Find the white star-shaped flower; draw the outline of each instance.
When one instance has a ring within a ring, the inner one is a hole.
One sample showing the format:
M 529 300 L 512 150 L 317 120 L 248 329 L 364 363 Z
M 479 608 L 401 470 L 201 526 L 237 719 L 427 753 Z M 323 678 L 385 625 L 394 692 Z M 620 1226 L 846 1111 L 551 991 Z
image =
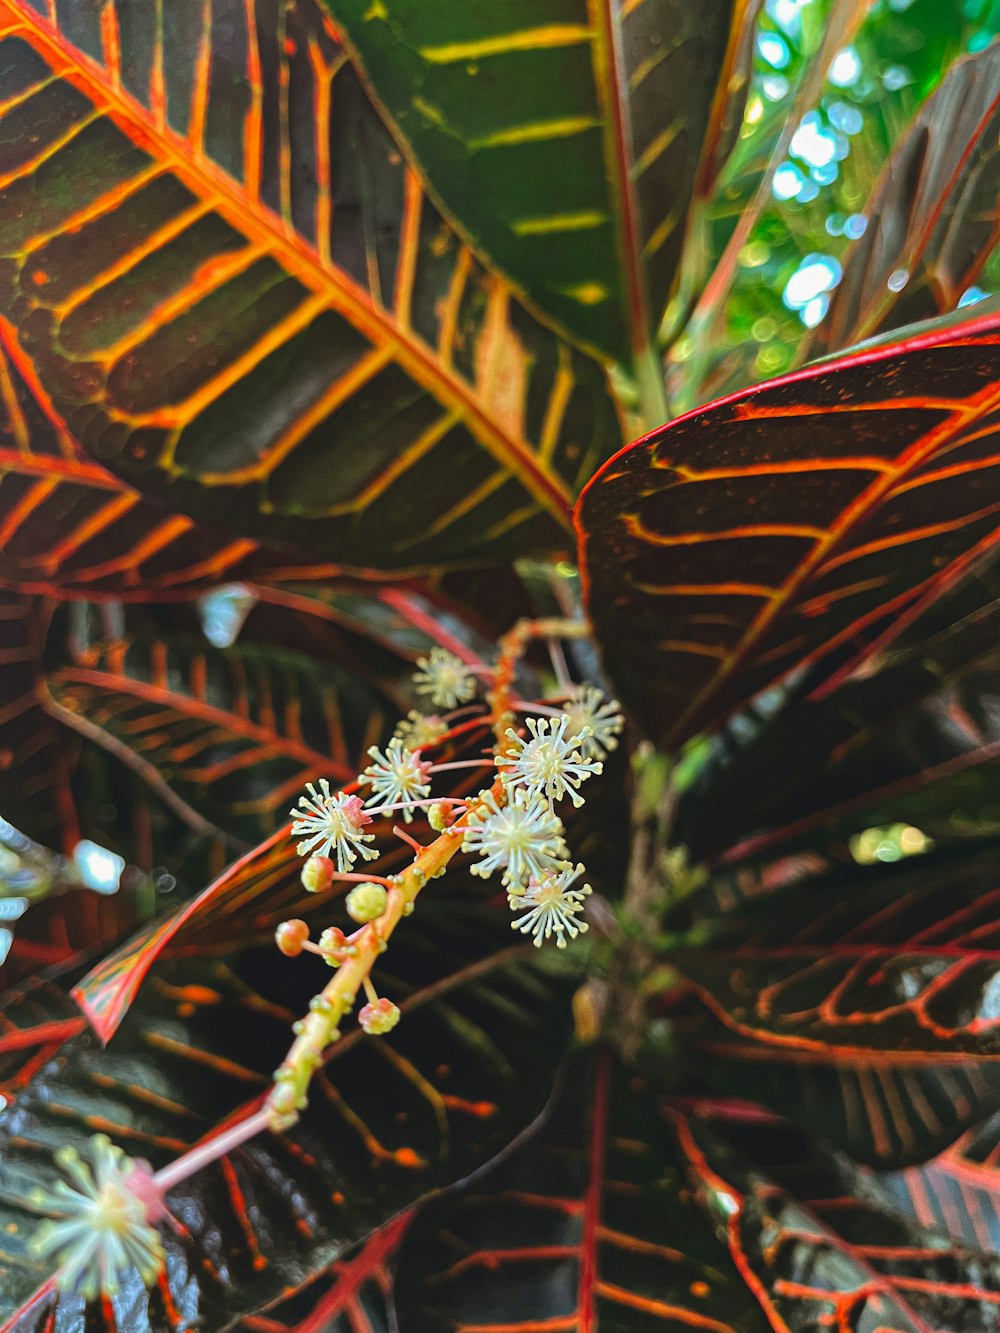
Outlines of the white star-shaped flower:
M 569 727 L 570 734 L 577 737 L 580 750 L 587 759 L 603 759 L 607 753 L 617 748 L 619 735 L 625 726 L 618 701 L 606 699 L 600 690 L 590 684 L 585 683 L 577 686 L 563 707 L 570 720 Z M 582 735 L 589 728 L 589 734 Z
M 58 1219 L 43 1221 L 29 1243 L 35 1257 L 46 1259 L 54 1257 L 58 1265 L 57 1283 L 63 1291 L 79 1291 L 88 1301 L 103 1293 L 114 1296 L 133 1269 L 149 1287 L 166 1266 L 161 1237 L 149 1220 L 164 1211 L 150 1171 L 129 1158 L 104 1135 L 96 1135 L 88 1143 L 89 1162 L 72 1146 L 57 1151 L 56 1162 L 73 1184 L 58 1181 L 51 1190 L 34 1190 L 27 1200 L 32 1208 Z
M 566 867 L 568 850 L 564 841 L 562 823 L 547 804 L 537 796 L 519 790 L 505 806 L 500 806 L 490 791 L 479 795 L 485 809 L 476 808 L 470 816 L 463 844 L 463 851 L 479 854 L 483 859 L 471 867 L 471 873 L 487 878 L 497 869 L 504 869 L 502 881 L 506 886 L 526 884 L 532 875 L 539 876 Z
M 565 948 L 567 944 L 566 935 L 574 939 L 588 929 L 587 923 L 576 919 L 584 909 L 584 900 L 592 891 L 590 885 L 585 884 L 578 888 L 571 887 L 573 883 L 585 871 L 582 863 L 562 870 L 531 878 L 526 889 L 509 893 L 508 902 L 512 910 L 528 909 L 523 916 L 512 922 L 512 929 L 532 935 L 535 948 L 555 934 L 557 947 Z
M 589 728 L 578 734 L 571 731 L 567 737 L 570 718 L 564 714 L 557 719 L 525 719 L 532 738 L 521 738 L 510 728 L 506 733 L 514 748 L 505 756 L 498 757 L 495 762 L 501 767 L 504 784 L 510 791 L 522 787 L 527 793 L 543 795 L 553 802 L 568 796 L 576 807 L 584 803 L 577 790 L 590 774 L 601 774 L 602 766 L 601 760 L 585 760 L 576 746 L 589 736 Z
M 385 807 L 426 798 L 432 789 L 428 780 L 430 764 L 421 760 L 420 756 L 405 747 L 400 739 L 392 738 L 383 752 L 373 745 L 367 752 L 374 762 L 366 768 L 358 781 L 372 788 L 373 794 L 365 803 L 365 808 L 376 811 Z M 413 819 L 412 809 L 402 810 L 403 820 L 408 823 Z
M 293 836 L 303 836 L 296 849 L 300 857 L 309 854 L 331 856 L 336 852 L 337 867 L 340 872 L 350 871 L 359 853 L 366 861 L 375 859 L 379 853 L 363 845 L 373 840 L 374 835 L 362 832 L 363 827 L 373 821 L 366 812 L 359 797 L 341 792 L 332 795 L 327 779 L 319 779 L 319 792 L 311 783 L 307 783 L 308 796 L 302 796 L 290 813 L 295 819 L 291 831 Z
M 476 681 L 464 662 L 453 654 L 439 647 L 431 649 L 429 657 L 417 659 L 418 672 L 412 677 L 418 693 L 428 695 L 435 706 L 451 709 L 472 699 L 476 692 Z

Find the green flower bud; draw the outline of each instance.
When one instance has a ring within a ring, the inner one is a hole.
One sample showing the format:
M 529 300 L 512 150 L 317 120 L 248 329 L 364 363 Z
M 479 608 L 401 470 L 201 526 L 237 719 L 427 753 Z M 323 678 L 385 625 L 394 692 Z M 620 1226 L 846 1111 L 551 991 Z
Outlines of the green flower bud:
M 346 901 L 346 910 L 353 920 L 361 924 L 375 920 L 383 914 L 387 900 L 387 892 L 383 885 L 372 882 L 366 882 L 355 887 L 348 895 Z
M 356 953 L 355 947 L 349 944 L 342 930 L 336 927 L 329 927 L 322 932 L 319 941 L 319 947 L 326 962 L 332 967 L 340 966 L 346 959 Z
M 428 808 L 427 817 L 430 828 L 439 833 L 443 832 L 449 824 L 451 806 L 445 802 L 437 802 Z

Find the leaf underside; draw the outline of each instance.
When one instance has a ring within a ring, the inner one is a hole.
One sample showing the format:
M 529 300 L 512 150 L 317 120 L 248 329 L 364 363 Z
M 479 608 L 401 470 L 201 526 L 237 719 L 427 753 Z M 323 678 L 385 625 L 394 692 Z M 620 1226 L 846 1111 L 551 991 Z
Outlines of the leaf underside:
M 590 482 L 577 508 L 577 522 L 591 615 L 616 686 L 645 728 L 670 747 L 715 724 L 784 674 L 841 648 L 859 649 L 891 615 L 952 582 L 995 539 L 1000 508 L 994 476 L 1000 384 L 997 371 L 1000 319 L 995 300 L 979 312 L 804 371 L 697 410 L 623 451 Z

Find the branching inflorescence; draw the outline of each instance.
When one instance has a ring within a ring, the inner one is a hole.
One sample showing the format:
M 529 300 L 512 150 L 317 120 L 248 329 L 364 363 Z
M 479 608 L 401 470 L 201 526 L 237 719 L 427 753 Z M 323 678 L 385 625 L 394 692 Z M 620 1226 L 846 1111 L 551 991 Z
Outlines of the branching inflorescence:
M 400 1020 L 399 1008 L 376 990 L 371 974 L 401 919 L 413 912 L 417 895 L 461 853 L 473 856 L 472 873 L 486 878 L 498 873 L 514 916 L 511 929 L 531 937 L 536 948 L 552 938 L 560 949 L 588 928 L 582 917 L 590 886 L 580 881 L 585 867 L 571 861 L 556 803 L 565 799 L 579 807 L 583 782 L 601 773 L 604 755 L 616 747 L 623 722 L 618 706 L 590 684 L 576 686 L 563 707 L 525 703 L 513 694 L 517 666 L 531 638 L 577 638 L 588 631 L 580 621 L 524 620 L 499 641 L 497 663 L 489 672 L 437 647 L 419 661 L 414 685 L 436 708 L 461 710 L 477 694 L 476 675 L 489 675 L 488 716 L 496 739 L 492 758 L 435 765 L 422 757 L 422 749 L 449 736 L 450 717 L 411 712 L 384 749 L 369 748 L 370 763 L 353 785 L 370 790 L 367 800 L 348 791 L 333 791 L 325 778 L 311 784 L 291 812 L 305 889 L 316 894 L 328 891 L 339 881 L 353 884 L 345 899 L 346 912 L 358 928 L 350 934 L 329 925 L 314 943 L 308 923 L 298 919 L 282 922 L 275 941 L 285 956 L 317 955 L 333 974 L 311 1002 L 308 1014 L 293 1025 L 294 1039 L 262 1109 L 195 1148 L 154 1175 L 105 1141 L 92 1140 L 93 1173 L 77 1171 L 78 1156 L 65 1160 L 81 1190 L 37 1197 L 38 1210 L 59 1214 L 69 1220 L 43 1224 L 37 1243 L 58 1259 L 60 1286 L 111 1293 L 131 1267 L 149 1284 L 163 1268 L 163 1252 L 155 1226 L 166 1212 L 164 1197 L 169 1188 L 267 1128 L 278 1133 L 293 1126 L 306 1104 L 308 1087 L 363 993 L 358 1024 L 370 1037 L 389 1033 Z M 383 877 L 354 869 L 376 860 L 374 821 L 400 814 L 408 825 L 420 810 L 437 836 L 425 846 L 396 826 L 392 830 L 415 852 L 404 871 Z M 491 786 L 467 798 L 432 797 L 433 775 L 455 767 L 487 767 L 497 770 Z M 524 729 L 515 725 L 518 714 L 527 714 Z

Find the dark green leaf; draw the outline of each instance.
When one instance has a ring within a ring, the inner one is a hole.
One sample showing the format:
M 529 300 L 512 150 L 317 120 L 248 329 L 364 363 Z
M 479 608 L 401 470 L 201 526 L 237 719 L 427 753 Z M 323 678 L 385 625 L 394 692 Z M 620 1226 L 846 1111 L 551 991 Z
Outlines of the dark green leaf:
M 603 368 L 542 327 L 502 279 L 483 267 L 443 219 L 371 106 L 328 23 L 312 1 L 258 0 L 235 9 L 220 0 L 201 9 L 133 0 L 51 16 L 20 0 L 0 5 L 3 60 L 0 310 L 52 408 L 91 458 L 165 505 L 250 542 L 288 550 L 290 569 L 308 552 L 330 568 L 413 568 L 431 563 L 506 558 L 564 547 L 573 495 L 621 436 Z
M 69 777 L 58 728 L 43 711 L 41 681 L 43 670 L 42 656 L 50 611 L 34 598 L 0 588 L 0 815 L 32 838 L 70 849 L 79 837 L 76 812 L 69 785 Z
M 690 1117 L 676 1111 L 672 1118 L 699 1194 L 736 1263 L 754 1289 L 775 1330 L 785 1333 L 807 1333 L 830 1326 L 840 1333 L 935 1333 L 939 1330 L 993 1333 L 1000 1304 L 1000 1263 L 989 1256 L 955 1247 L 910 1225 L 887 1208 L 877 1192 L 850 1169 L 820 1155 L 783 1125 L 760 1120 L 726 1123 L 726 1117 Z
M 327 1272 L 304 1282 L 258 1314 L 247 1316 L 234 1325 L 231 1333 L 394 1333 L 389 1305 L 392 1280 L 390 1266 L 401 1239 L 411 1221 L 410 1215 L 402 1215 L 377 1232 L 347 1259 L 335 1262 Z
M 860 678 L 821 687 L 817 697 L 795 698 L 756 723 L 755 735 L 745 719 L 737 719 L 732 736 L 719 737 L 715 754 L 679 813 L 678 836 L 695 858 L 722 856 L 727 863 L 782 853 L 799 844 L 826 845 L 873 826 L 909 823 L 937 839 L 989 833 L 1000 829 L 1000 735 L 995 682 L 1000 661 L 995 616 L 997 571 L 988 569 L 940 598 L 906 631 L 894 626 L 895 641 L 870 657 Z
M 879 1175 L 879 1186 L 898 1208 L 914 1217 L 923 1227 L 941 1232 L 959 1243 L 1000 1255 L 1000 1172 L 997 1165 L 997 1150 L 1000 1137 L 1000 1117 L 994 1115 L 983 1124 L 971 1130 L 944 1152 L 926 1165 L 912 1167 L 907 1170 Z
M 339 784 L 352 779 L 367 761 L 366 748 L 384 739 L 392 710 L 358 674 L 277 645 L 238 644 L 223 650 L 213 648 L 203 637 L 174 632 L 159 636 L 155 625 L 139 622 L 136 635 L 127 621 L 122 639 L 86 647 L 73 663 L 49 673 L 47 684 L 56 717 L 109 749 L 163 791 L 163 784 L 204 822 L 249 845 L 273 830 L 309 781 L 324 776 Z
M 546 1129 L 487 1178 L 475 1181 L 464 1194 L 426 1209 L 404 1243 L 396 1289 L 401 1327 L 409 1333 L 451 1333 L 464 1330 L 528 1333 L 552 1330 L 634 1333 L 692 1328 L 721 1333 L 761 1333 L 769 1326 L 705 1221 L 693 1210 L 677 1156 L 667 1141 L 650 1092 L 615 1066 L 606 1053 L 577 1062 Z
M 438 198 L 475 244 L 543 311 L 585 344 L 629 365 L 651 347 L 673 289 L 690 200 L 707 134 L 709 177 L 731 136 L 728 84 L 737 71 L 751 5 L 745 0 L 710 0 L 696 9 L 680 0 L 508 0 L 490 5 L 422 4 L 417 0 L 327 0 L 374 88 Z
M 0 328 L 0 581 L 40 595 L 99 597 L 103 595 L 144 599 L 154 590 L 169 598 L 213 583 L 224 577 L 266 577 L 270 569 L 279 572 L 290 563 L 287 556 L 261 551 L 257 542 L 211 531 L 159 506 L 85 455 L 39 385 L 31 367 L 5 327 Z
M 421 903 L 378 970 L 379 987 L 401 1004 L 404 1018 L 391 1038 L 373 1041 L 354 1031 L 339 1043 L 326 1072 L 316 1077 L 311 1108 L 293 1132 L 263 1136 L 169 1192 L 168 1202 L 184 1229 L 163 1234 L 170 1257 L 169 1281 L 146 1302 L 131 1284 L 115 1299 L 109 1325 L 131 1333 L 171 1327 L 166 1298 L 207 1333 L 282 1295 L 292 1272 L 304 1281 L 415 1201 L 485 1164 L 533 1121 L 547 1098 L 569 1023 L 567 983 L 535 971 L 533 950 L 511 944 L 508 913 L 458 894 Z M 230 1119 L 254 1111 L 290 1041 L 289 1025 L 324 979 L 325 965 L 309 956 L 286 960 L 274 948 L 197 954 L 159 966 L 106 1050 L 92 1034 L 73 1035 L 43 1062 L 24 1053 L 31 1074 L 0 1116 L 4 1170 L 2 1190 L 6 1270 L 0 1283 L 0 1319 L 10 1317 L 49 1275 L 23 1248 L 34 1224 L 17 1202 L 32 1183 L 53 1179 L 52 1149 L 102 1128 L 131 1153 L 161 1166 Z M 67 1001 L 51 987 L 36 985 L 8 1000 L 8 1016 L 21 1030 L 67 1023 Z M 60 1319 L 80 1319 L 80 1302 L 65 1298 Z
M 672 959 L 715 1015 L 734 1032 L 787 1053 L 803 1052 L 822 1061 L 877 1057 L 887 1063 L 912 1064 L 1000 1058 L 1000 1019 L 995 998 L 1000 984 L 1000 850 L 990 848 L 969 857 L 918 858 L 895 869 L 862 870 L 764 901 L 742 917 L 728 918 L 717 946 L 675 954 Z
M 684 1047 L 691 1052 L 692 1068 L 717 1092 L 766 1107 L 797 1124 L 814 1139 L 836 1144 L 855 1160 L 885 1170 L 927 1162 L 1000 1106 L 1000 1067 L 992 1062 L 899 1065 L 878 1056 L 861 1059 L 832 1058 L 828 1063 L 788 1060 L 770 1045 L 740 1038 L 719 1022 L 684 1023 Z

